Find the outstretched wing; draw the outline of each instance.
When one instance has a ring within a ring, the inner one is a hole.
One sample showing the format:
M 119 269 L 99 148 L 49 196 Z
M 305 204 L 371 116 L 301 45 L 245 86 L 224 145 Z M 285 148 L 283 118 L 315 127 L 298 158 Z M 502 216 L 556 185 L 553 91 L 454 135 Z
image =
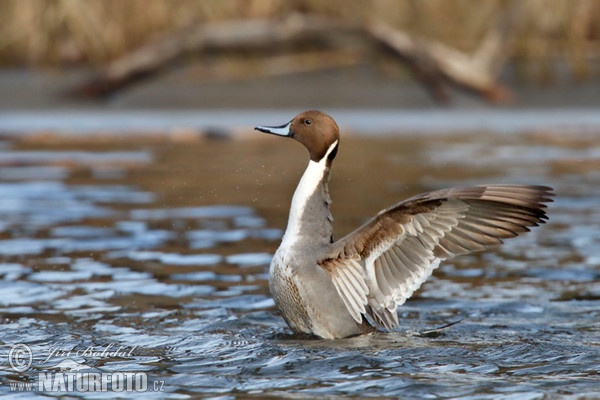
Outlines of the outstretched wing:
M 422 284 L 443 259 L 484 249 L 502 243 L 502 239 L 514 237 L 547 220 L 546 203 L 551 202 L 552 188 L 543 186 L 505 185 L 488 185 L 441 190 L 416 196 L 382 211 L 361 227 L 335 243 L 331 255 L 319 264 L 330 273 L 337 290 L 353 318 L 360 323 L 364 314 L 388 329 L 398 325 L 397 306 L 403 304 Z

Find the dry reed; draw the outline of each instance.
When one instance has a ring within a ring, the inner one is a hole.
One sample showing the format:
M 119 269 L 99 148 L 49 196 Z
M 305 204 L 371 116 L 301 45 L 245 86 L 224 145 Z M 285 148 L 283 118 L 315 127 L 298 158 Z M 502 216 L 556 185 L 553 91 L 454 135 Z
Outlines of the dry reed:
M 7 65 L 60 66 L 82 63 L 96 65 L 116 58 L 159 35 L 195 24 L 234 19 L 275 18 L 284 17 L 293 12 L 304 12 L 361 23 L 383 22 L 403 30 L 432 38 L 465 50 L 472 49 L 487 30 L 501 22 L 510 33 L 509 57 L 534 75 L 550 75 L 548 59 L 565 61 L 574 76 L 585 76 L 594 71 L 600 49 L 600 2 L 593 0 L 492 0 L 476 2 L 469 0 L 191 0 L 3 0 L 0 4 L 0 63 Z

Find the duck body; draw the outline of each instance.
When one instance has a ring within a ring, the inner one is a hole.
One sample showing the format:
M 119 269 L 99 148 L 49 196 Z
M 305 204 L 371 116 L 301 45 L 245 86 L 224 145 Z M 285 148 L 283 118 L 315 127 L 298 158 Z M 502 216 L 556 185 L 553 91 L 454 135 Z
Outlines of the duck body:
M 325 160 L 318 162 L 311 161 L 296 190 L 292 202 L 288 225 L 280 246 L 276 252 L 270 266 L 269 281 L 270 290 L 279 309 L 287 323 L 295 332 L 314 335 L 329 339 L 356 335 L 369 328 L 363 324 L 357 324 L 350 315 L 342 299 L 338 294 L 329 274 L 317 261 L 328 258 L 333 241 L 333 219 L 329 208 L 330 200 L 328 191 L 329 169 Z
M 516 236 L 546 219 L 545 203 L 551 201 L 551 188 L 543 186 L 511 185 L 489 185 L 447 189 L 416 196 L 382 211 L 358 229 L 338 241 L 334 240 L 328 186 L 331 167 L 339 147 L 339 128 L 331 117 L 319 111 L 306 111 L 282 126 L 259 126 L 254 129 L 267 133 L 294 138 L 309 150 L 310 160 L 293 196 L 286 231 L 270 265 L 269 286 L 275 302 L 284 319 L 294 332 L 332 339 L 372 332 L 377 328 L 391 329 L 399 325 L 397 309 L 426 279 L 443 259 L 480 250 L 501 243 L 502 239 Z

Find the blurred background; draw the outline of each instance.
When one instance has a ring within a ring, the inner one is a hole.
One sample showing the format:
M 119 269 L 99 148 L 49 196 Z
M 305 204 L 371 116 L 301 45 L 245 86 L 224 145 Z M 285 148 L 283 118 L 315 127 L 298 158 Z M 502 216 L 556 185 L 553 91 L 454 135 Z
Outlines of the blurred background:
M 76 357 L 74 361 L 100 372 L 142 371 L 165 381 L 165 398 L 354 397 L 360 395 L 387 398 L 597 398 L 600 331 L 600 0 L 0 0 L 0 309 L 3 347 L 29 343 L 34 357 L 32 369 L 22 374 L 0 359 L 0 396 L 14 383 L 31 384 L 33 371 L 47 372 L 67 356 L 49 358 L 49 349 L 126 348 L 130 356 Z M 300 144 L 251 130 L 256 125 L 281 125 L 303 110 L 316 108 L 330 113 L 338 123 L 343 135 L 330 185 L 336 237 L 342 237 L 382 209 L 415 194 L 447 187 L 487 183 L 540 184 L 554 187 L 557 195 L 548 210 L 549 223 L 488 252 L 447 260 L 399 311 L 402 323 L 397 331 L 330 343 L 293 337 L 274 305 L 268 289 L 268 266 L 285 229 L 292 194 L 308 160 Z M 462 321 L 432 338 L 413 334 L 455 321 Z
M 362 0 L 321 2 L 316 0 L 145 1 L 141 0 L 4 0 L 0 5 L 0 106 L 5 109 L 23 108 L 90 107 L 193 109 L 204 108 L 279 108 L 350 107 L 397 108 L 448 105 L 478 106 L 485 104 L 553 106 L 571 105 L 596 106 L 600 95 L 600 4 L 592 0 L 494 0 L 478 3 L 466 0 Z M 381 34 L 382 29 L 405 36 L 394 39 Z M 402 41 L 414 41 L 408 47 Z

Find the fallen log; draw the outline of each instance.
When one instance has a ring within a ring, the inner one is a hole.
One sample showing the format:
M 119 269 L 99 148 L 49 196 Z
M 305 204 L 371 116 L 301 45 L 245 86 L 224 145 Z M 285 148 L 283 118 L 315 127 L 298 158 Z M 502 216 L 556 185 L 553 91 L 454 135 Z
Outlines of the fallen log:
M 211 23 L 196 27 L 189 27 L 147 44 L 111 63 L 85 82 L 72 90 L 70 94 L 95 98 L 107 96 L 161 72 L 185 57 L 200 56 L 237 51 L 258 51 L 274 54 L 292 54 L 299 48 L 307 47 L 325 50 L 345 50 L 349 47 L 357 47 L 365 51 L 373 51 L 369 44 L 375 43 L 395 55 L 397 59 L 409 65 L 421 81 L 438 101 L 448 100 L 446 85 L 450 83 L 469 90 L 492 102 L 506 101 L 509 92 L 496 79 L 498 53 L 502 52 L 502 36 L 493 31 L 485 38 L 476 52 L 469 54 L 428 39 L 416 38 L 406 33 L 382 24 L 363 26 L 314 16 L 294 15 L 284 20 L 258 20 Z M 323 63 L 330 68 L 333 62 Z
M 445 86 L 446 81 L 481 95 L 490 102 L 504 102 L 510 98 L 510 92 L 497 81 L 498 65 L 501 61 L 500 56 L 504 54 L 503 43 L 500 32 L 496 31 L 491 31 L 485 36 L 477 50 L 472 54 L 466 53 L 437 42 L 422 38 L 416 38 L 406 33 L 382 24 L 368 26 L 366 30 L 374 40 L 390 50 L 398 57 L 410 65 L 419 79 L 427 86 L 434 97 L 441 101 L 447 100 L 448 95 Z

